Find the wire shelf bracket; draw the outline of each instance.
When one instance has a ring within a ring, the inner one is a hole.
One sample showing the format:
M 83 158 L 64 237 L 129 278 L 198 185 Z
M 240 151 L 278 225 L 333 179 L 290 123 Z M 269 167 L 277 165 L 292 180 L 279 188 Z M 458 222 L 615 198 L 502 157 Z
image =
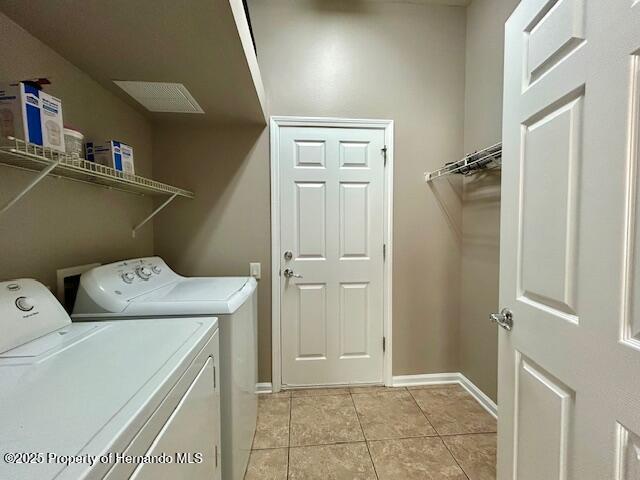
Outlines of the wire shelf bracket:
M 446 164 L 443 168 L 430 172 L 425 172 L 424 176 L 426 182 L 430 182 L 438 178 L 454 174 L 469 175 L 479 171 L 501 167 L 502 159 L 502 142 L 465 156 L 462 160 Z
M 147 223 L 151 220 L 162 210 L 178 196 L 178 193 L 174 193 L 164 202 L 158 207 L 148 216 L 138 224 L 132 229 L 132 237 L 135 238 L 136 236 L 136 231 L 138 230 Z
M 59 163 L 59 161 L 54 161 L 52 164 L 40 172 L 40 174 L 34 179 L 24 188 L 11 199 L 4 204 L 0 209 L 0 215 L 8 210 L 38 184 L 48 175 L 54 170 Z
M 51 176 L 102 187 L 142 195 L 169 195 L 169 198 L 132 229 L 132 235 L 135 239 L 136 232 L 173 201 L 176 197 L 195 198 L 192 192 L 137 175 L 128 174 L 87 160 L 29 143 L 13 137 L 7 137 L 7 141 L 0 145 L 0 165 L 38 173 L 24 188 L 10 199 L 0 206 L 0 215 L 6 212 L 35 187 L 47 176 Z

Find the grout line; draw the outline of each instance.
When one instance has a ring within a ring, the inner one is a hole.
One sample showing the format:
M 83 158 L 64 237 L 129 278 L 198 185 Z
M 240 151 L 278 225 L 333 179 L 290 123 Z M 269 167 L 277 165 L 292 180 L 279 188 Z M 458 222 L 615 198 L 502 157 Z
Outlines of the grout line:
M 251 451 L 260 451 L 269 450 L 284 449 L 289 448 L 289 447 L 285 445 L 281 445 L 279 446 L 272 446 L 260 448 L 252 448 Z
M 362 426 L 352 393 L 350 393 L 350 398 L 351 398 L 355 414 L 362 432 L 365 443 L 375 475 L 377 480 L 379 480 L 379 478 L 374 460 L 373 459 L 367 439 L 366 435 Z
M 462 466 L 449 448 L 444 440 L 433 424 L 428 417 L 426 413 L 420 406 L 410 390 L 408 390 L 411 397 L 419 410 L 432 427 L 437 434 L 439 439 L 444 447 L 449 453 L 451 457 L 458 466 L 467 480 L 471 480 Z
M 457 433 L 443 434 L 439 434 L 437 435 L 443 437 L 464 436 L 485 435 L 497 435 L 497 431 L 480 431 L 476 432 Z
M 286 476 L 287 480 L 289 479 L 290 473 L 290 463 L 291 437 L 292 415 L 292 410 L 293 402 L 291 396 L 287 397 L 289 405 L 289 414 L 288 431 L 288 435 L 287 458 L 287 472 Z
M 431 421 L 426 413 L 420 406 L 414 396 L 411 392 L 411 390 L 407 390 L 414 403 L 422 415 L 423 415 L 438 437 L 440 437 L 440 434 Z
M 299 445 L 291 446 L 290 449 L 294 449 L 312 447 L 327 447 L 339 445 L 358 444 L 368 442 L 365 440 L 359 440 L 357 441 L 344 441 L 332 443 L 320 444 L 311 444 Z
M 470 478 L 463 467 L 462 466 L 458 461 L 457 459 L 449 447 L 444 441 L 442 437 L 439 437 L 442 443 L 446 449 L 448 451 L 455 462 L 459 467 L 468 480 L 470 480 Z

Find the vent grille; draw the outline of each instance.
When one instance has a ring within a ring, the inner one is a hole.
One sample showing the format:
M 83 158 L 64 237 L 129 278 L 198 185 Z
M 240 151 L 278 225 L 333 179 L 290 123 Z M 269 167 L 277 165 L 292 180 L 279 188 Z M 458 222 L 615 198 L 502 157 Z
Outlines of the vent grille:
M 147 109 L 152 112 L 179 113 L 205 113 L 201 107 L 183 84 L 176 83 L 154 82 L 130 81 L 114 81 L 116 84 Z

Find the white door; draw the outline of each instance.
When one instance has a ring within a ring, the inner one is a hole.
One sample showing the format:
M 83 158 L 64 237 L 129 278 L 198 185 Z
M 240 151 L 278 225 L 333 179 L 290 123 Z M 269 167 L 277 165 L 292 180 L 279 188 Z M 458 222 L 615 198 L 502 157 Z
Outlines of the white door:
M 500 304 L 513 312 L 513 331 L 500 330 L 498 479 L 503 480 L 639 480 L 640 472 L 640 268 L 637 196 L 640 78 L 640 4 L 639 0 L 523 0 L 506 25 L 503 151 Z
M 286 386 L 319 385 L 357 383 L 381 383 L 383 379 L 383 325 L 384 151 L 384 129 L 371 129 L 285 126 L 279 129 L 280 208 L 281 326 L 282 384 Z

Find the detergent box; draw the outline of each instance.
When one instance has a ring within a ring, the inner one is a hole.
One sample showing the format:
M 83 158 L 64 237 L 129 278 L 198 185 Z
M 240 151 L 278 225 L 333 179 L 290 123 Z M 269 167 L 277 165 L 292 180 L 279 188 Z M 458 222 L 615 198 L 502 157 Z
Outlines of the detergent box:
M 34 144 L 53 149 L 61 152 L 65 152 L 63 125 L 62 105 L 61 100 L 47 93 L 43 92 L 37 84 L 29 82 L 21 82 L 12 84 L 0 84 L 0 133 L 3 137 L 12 136 Z
M 133 175 L 135 174 L 134 163 L 133 148 L 130 146 L 121 142 L 113 140 L 108 140 L 102 143 L 92 142 L 86 142 L 86 159 L 95 163 L 109 167 L 121 172 Z

